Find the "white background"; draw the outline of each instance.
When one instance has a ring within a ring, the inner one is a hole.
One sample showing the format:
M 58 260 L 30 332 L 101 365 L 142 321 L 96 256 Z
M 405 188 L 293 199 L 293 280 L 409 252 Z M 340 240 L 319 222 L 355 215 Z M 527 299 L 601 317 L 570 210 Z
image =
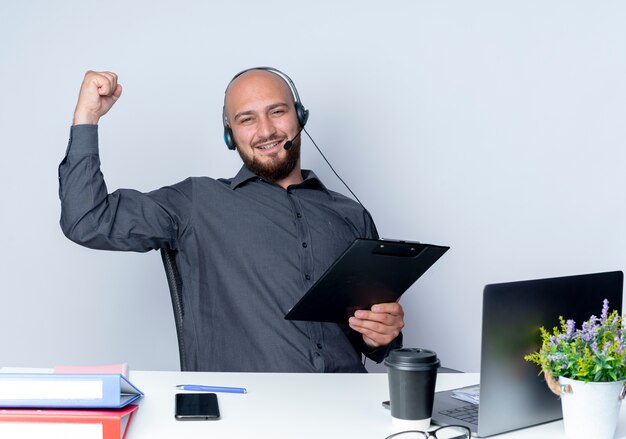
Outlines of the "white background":
M 91 251 L 71 243 L 60 232 L 57 167 L 65 152 L 73 108 L 85 70 L 115 70 L 125 88 L 122 98 L 100 124 L 102 167 L 111 191 L 120 187 L 149 190 L 193 176 L 232 177 L 240 167 L 239 157 L 223 145 L 220 115 L 224 88 L 235 72 L 257 65 L 272 65 L 290 74 L 311 114 L 307 127 L 329 159 L 375 217 L 381 236 L 450 245 L 451 250 L 401 299 L 406 311 L 405 345 L 433 348 L 447 366 L 470 371 L 479 370 L 482 288 L 488 283 L 619 269 L 626 265 L 626 119 L 626 3 L 618 1 L 318 1 L 314 2 L 272 1 L 41 1 L 15 2 L 0 0 L 0 179 L 2 250 L 0 254 L 0 365 L 50 367 L 59 364 L 102 364 L 127 361 L 133 369 L 178 369 L 178 354 L 168 290 L 158 252 L 138 254 Z M 330 187 L 346 193 L 306 138 L 303 142 L 303 166 L 314 169 Z

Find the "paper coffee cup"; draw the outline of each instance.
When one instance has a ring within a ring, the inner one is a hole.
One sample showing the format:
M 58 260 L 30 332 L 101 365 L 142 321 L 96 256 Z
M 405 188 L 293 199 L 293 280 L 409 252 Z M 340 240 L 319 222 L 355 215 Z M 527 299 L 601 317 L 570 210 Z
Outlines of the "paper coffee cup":
M 404 429 L 426 430 L 430 425 L 430 421 L 432 414 L 437 373 L 440 363 L 436 353 L 430 350 L 415 348 L 403 348 L 392 350 L 384 362 L 388 372 L 390 399 L 390 406 L 393 426 Z

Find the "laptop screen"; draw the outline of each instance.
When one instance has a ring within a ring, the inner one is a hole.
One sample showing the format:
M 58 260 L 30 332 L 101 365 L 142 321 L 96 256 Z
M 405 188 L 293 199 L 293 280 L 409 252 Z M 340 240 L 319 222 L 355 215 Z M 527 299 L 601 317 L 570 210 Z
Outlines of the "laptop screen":
M 524 361 L 524 355 L 537 351 L 541 345 L 539 329 L 541 325 L 551 332 L 554 327 L 559 325 L 559 317 L 575 320 L 577 328 L 592 315 L 600 316 L 604 298 L 609 299 L 609 308 L 622 311 L 623 272 L 611 272 L 487 285 L 484 290 L 483 299 L 480 402 L 478 424 L 479 436 L 485 436 L 554 420 L 562 417 L 560 400 L 549 390 L 537 365 Z

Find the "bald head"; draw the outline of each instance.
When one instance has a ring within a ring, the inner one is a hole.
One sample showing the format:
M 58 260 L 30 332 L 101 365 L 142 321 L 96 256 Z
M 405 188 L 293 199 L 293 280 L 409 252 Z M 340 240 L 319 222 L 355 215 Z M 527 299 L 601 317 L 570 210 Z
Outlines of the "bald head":
M 236 77 L 228 86 L 225 93 L 224 106 L 224 116 L 229 126 L 233 126 L 231 122 L 251 111 L 255 111 L 255 108 L 251 108 L 252 104 L 262 102 L 271 105 L 270 103 L 287 105 L 294 108 L 295 101 L 290 88 L 286 81 L 278 75 L 269 71 L 253 69 L 245 72 Z

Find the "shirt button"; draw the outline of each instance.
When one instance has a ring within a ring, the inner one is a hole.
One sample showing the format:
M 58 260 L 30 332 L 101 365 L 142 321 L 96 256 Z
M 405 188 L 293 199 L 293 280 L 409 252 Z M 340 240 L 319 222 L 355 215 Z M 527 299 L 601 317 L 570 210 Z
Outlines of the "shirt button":
M 317 345 L 316 345 L 318 349 L 322 349 L 322 347 L 323 347 L 321 343 L 317 343 Z
M 306 274 L 305 277 L 306 280 L 310 280 L 311 278 L 312 277 L 308 274 Z
M 302 218 L 302 214 L 298 212 L 297 214 L 297 218 Z
M 288 194 L 292 194 L 294 192 L 290 189 L 288 189 L 287 192 Z
M 303 242 L 302 245 L 303 248 L 307 248 L 308 246 L 309 245 L 305 242 Z

